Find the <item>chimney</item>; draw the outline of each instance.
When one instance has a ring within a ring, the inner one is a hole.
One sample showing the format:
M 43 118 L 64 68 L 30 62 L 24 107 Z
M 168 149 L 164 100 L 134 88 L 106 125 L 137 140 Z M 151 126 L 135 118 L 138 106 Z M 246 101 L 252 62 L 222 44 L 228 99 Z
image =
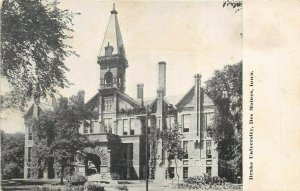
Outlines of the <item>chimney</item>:
M 197 116 L 197 136 L 201 135 L 200 134 L 201 117 L 201 110 L 200 112 L 201 106 L 201 76 L 202 78 L 201 74 L 195 74 L 194 79 L 195 77 L 195 106 L 196 106 L 195 108 Z
M 159 65 L 159 75 L 158 86 L 158 90 L 163 91 L 163 96 L 167 95 L 166 94 L 166 62 L 162 61 L 158 63 Z
M 142 83 L 138 83 L 137 86 L 137 97 L 138 101 L 141 105 L 142 107 L 144 105 L 143 101 L 144 95 L 143 97 L 143 92 L 144 84 Z

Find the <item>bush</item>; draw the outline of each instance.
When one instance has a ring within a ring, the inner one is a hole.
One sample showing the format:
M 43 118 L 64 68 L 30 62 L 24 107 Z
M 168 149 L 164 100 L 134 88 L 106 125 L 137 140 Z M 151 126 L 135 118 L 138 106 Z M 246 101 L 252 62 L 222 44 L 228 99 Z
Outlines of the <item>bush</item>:
M 75 186 L 84 185 L 87 180 L 88 179 L 84 176 L 80 174 L 74 174 L 66 177 L 67 186 Z
M 55 190 L 55 188 L 51 188 L 48 186 L 39 186 L 41 187 L 36 187 L 32 188 L 32 191 L 61 191 L 61 189 L 60 188 L 56 188 Z
M 104 191 L 104 187 L 101 186 L 95 183 L 92 183 L 88 182 L 85 186 L 87 191 Z
M 85 189 L 84 185 L 71 185 L 67 187 L 66 191 L 84 191 Z

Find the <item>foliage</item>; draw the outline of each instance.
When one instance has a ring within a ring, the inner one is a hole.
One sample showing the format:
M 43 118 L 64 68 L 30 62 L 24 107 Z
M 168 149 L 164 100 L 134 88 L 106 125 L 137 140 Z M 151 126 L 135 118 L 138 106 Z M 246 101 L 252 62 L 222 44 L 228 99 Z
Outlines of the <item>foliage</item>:
M 160 131 L 159 129 L 154 126 L 153 126 L 149 128 L 150 132 L 148 136 L 150 147 L 150 156 L 149 165 L 150 175 L 150 179 L 154 179 L 155 177 L 155 173 L 157 161 L 156 162 L 157 150 L 158 143 L 157 141 L 160 137 L 161 132 Z
M 104 191 L 104 187 L 99 185 L 95 183 L 87 182 L 87 184 L 85 186 L 87 190 L 88 191 Z
M 118 112 L 121 114 L 128 115 L 128 116 L 135 115 L 144 114 L 146 111 L 145 107 L 137 107 L 139 108 L 135 108 L 124 110 L 126 109 L 122 109 Z
M 79 128 L 83 120 L 91 118 L 92 112 L 88 111 L 84 103 L 84 92 L 80 91 L 77 95 L 69 98 L 60 98 L 58 102 L 58 106 L 52 111 L 43 112 L 38 119 L 35 119 L 29 122 L 33 129 L 33 137 L 34 145 L 32 148 L 32 155 L 31 166 L 33 170 L 30 172 L 37 174 L 39 169 L 44 169 L 48 161 L 53 160 L 57 171 L 61 179 L 61 183 L 63 183 L 63 177 L 72 174 L 74 171 L 74 165 L 75 155 L 77 151 L 82 151 L 90 143 L 87 138 L 79 133 Z
M 235 167 L 237 175 L 242 176 L 242 61 L 238 63 L 233 65 L 228 65 L 223 68 L 223 70 L 216 70 L 213 77 L 206 82 L 206 90 L 208 94 L 214 101 L 216 105 L 216 113 L 214 117 L 214 121 L 212 130 L 211 135 L 217 144 L 217 148 L 220 155 L 220 159 L 231 161 Z
M 38 186 L 40 187 L 35 187 L 31 189 L 34 191 L 61 191 L 61 189 L 59 188 L 55 188 L 47 186 Z
M 88 179 L 84 176 L 80 174 L 76 173 L 75 173 L 71 175 L 68 175 L 66 178 L 67 185 L 76 185 L 74 186 L 80 185 L 84 185 L 87 180 Z
M 3 131 L 1 129 L 1 168 L 3 177 L 1 178 L 5 179 L 18 178 L 23 178 L 24 158 L 25 138 L 23 133 L 7 134 Z
M 177 164 L 177 160 L 182 160 L 185 154 L 181 145 L 181 143 L 183 136 L 180 131 L 181 127 L 179 123 L 174 123 L 171 128 L 165 128 L 162 133 L 163 145 L 163 149 L 168 153 L 168 157 L 169 165 L 172 158 L 173 159 L 174 158 L 177 178 L 179 182 L 179 176 Z
M 241 0 L 227 0 L 223 2 L 223 7 L 227 6 L 231 6 L 235 11 L 236 12 L 240 11 L 243 7 L 243 1 Z
M 35 1 L 25 0 L 4 0 L 2 4 L 1 13 L 1 75 L 6 79 L 10 86 L 11 90 L 4 97 L 5 107 L 18 107 L 22 109 L 31 98 L 36 97 L 44 97 L 48 94 L 56 93 L 58 88 L 64 88 L 71 84 L 66 78 L 65 73 L 70 70 L 64 64 L 65 58 L 72 55 L 76 55 L 71 46 L 64 44 L 66 40 L 73 37 L 69 35 L 73 32 L 72 25 L 72 19 L 79 13 L 74 13 L 68 10 L 62 10 L 58 8 L 58 1 L 39 0 Z
M 203 185 L 208 184 L 212 185 L 213 184 L 220 185 L 224 185 L 226 180 L 225 178 L 221 178 L 217 176 L 211 177 L 205 174 L 202 176 L 193 176 L 186 179 L 184 179 L 184 183 L 195 185 Z
M 66 191 L 85 191 L 85 186 L 83 185 L 77 185 L 75 186 L 76 185 L 67 187 Z

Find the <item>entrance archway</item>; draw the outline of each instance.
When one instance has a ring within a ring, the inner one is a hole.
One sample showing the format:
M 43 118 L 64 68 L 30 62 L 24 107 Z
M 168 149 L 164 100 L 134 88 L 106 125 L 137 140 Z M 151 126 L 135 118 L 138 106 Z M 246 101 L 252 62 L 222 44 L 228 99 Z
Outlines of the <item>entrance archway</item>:
M 85 170 L 86 175 L 88 176 L 94 174 L 99 174 L 100 172 L 100 168 L 101 162 L 100 157 L 96 154 L 86 153 L 86 156 L 84 160 Z

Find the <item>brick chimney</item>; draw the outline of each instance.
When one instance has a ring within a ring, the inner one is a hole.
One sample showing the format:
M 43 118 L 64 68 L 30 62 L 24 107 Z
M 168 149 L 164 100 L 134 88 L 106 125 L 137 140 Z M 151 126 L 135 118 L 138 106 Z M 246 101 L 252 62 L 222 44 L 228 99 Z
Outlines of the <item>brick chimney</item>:
M 163 90 L 163 96 L 167 95 L 166 94 L 166 62 L 162 61 L 158 63 L 159 67 L 159 75 L 158 86 L 158 90 Z
M 137 99 L 138 101 L 141 105 L 142 107 L 144 105 L 143 100 L 144 102 L 143 98 L 144 98 L 143 94 L 144 84 L 142 83 L 138 83 L 137 86 Z

